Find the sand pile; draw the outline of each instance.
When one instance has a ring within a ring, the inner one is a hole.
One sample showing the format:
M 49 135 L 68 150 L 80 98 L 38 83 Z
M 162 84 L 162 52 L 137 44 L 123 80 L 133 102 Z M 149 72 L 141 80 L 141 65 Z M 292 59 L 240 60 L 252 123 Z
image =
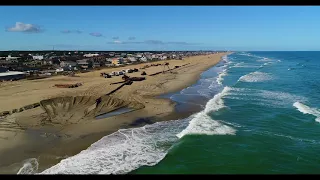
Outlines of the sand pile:
M 44 123 L 63 124 L 72 124 L 80 122 L 85 120 L 94 118 L 96 116 L 110 112 L 116 110 L 120 108 L 130 108 L 136 110 L 141 109 L 145 107 L 142 103 L 126 101 L 108 96 L 101 97 L 101 103 L 96 107 L 96 97 L 90 96 L 76 96 L 74 97 L 70 96 L 67 97 L 59 97 L 40 101 L 41 108 L 46 112 L 47 117 L 43 121 Z

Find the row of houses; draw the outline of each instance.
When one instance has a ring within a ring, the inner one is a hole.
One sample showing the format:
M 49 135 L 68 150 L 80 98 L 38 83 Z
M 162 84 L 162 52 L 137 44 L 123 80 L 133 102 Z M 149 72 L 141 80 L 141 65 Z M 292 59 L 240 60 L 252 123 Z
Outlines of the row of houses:
M 216 53 L 219 52 L 201 51 L 193 51 L 187 52 L 184 51 L 180 52 L 116 52 L 112 52 L 86 53 L 88 54 L 80 53 L 70 53 L 56 54 L 52 52 L 48 54 L 21 54 L 21 57 L 18 57 L 9 55 L 6 57 L 0 57 L 0 66 L 10 68 L 13 70 L 24 71 L 26 72 L 32 70 L 44 71 L 46 70 L 59 72 L 64 71 L 70 71 L 82 69 L 87 69 L 103 67 L 107 66 L 123 66 L 129 64 L 133 64 L 141 62 L 155 61 L 157 60 L 182 59 L 186 57 Z

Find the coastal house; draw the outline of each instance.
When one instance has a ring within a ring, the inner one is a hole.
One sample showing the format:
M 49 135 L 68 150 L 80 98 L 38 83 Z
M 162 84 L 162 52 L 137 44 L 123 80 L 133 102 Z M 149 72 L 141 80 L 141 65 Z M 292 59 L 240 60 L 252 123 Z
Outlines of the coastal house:
M 160 58 L 160 60 L 167 60 L 167 56 L 165 55 L 161 55 Z
M 98 56 L 100 55 L 97 53 L 93 54 L 89 53 L 90 54 L 85 54 L 82 56 L 88 58 Z
M 53 60 L 51 59 L 46 59 L 44 60 L 43 61 L 43 65 L 52 65 L 53 64 Z
M 111 61 L 106 61 L 104 65 L 108 67 L 113 66 L 115 65 L 111 63 L 113 62 Z
M 77 62 L 71 61 L 61 61 L 60 63 L 60 67 L 76 67 L 77 66 Z
M 143 55 L 142 53 L 137 53 L 136 56 L 136 58 L 140 59 Z
M 79 66 L 84 69 L 86 69 L 90 67 L 90 63 L 88 59 L 84 59 L 80 60 L 77 60 L 76 62 L 78 65 Z
M 93 62 L 92 67 L 95 68 L 101 67 L 101 66 L 100 62 Z
M 10 55 L 6 56 L 8 57 L 1 57 L 0 59 L 4 59 L 8 61 L 11 61 L 18 62 L 18 59 L 21 59 L 21 57 L 13 57 Z
M 32 56 L 33 60 L 43 60 L 44 58 L 44 56 L 40 55 L 35 55 L 37 56 Z
M 63 72 L 65 70 L 62 68 L 57 68 L 55 71 L 56 73 Z
M 147 58 L 143 55 L 142 56 L 140 59 L 141 62 L 147 62 Z
M 157 54 L 152 54 L 151 56 L 151 60 L 160 60 L 160 56 Z
M 118 66 L 122 64 L 123 64 L 123 58 L 115 58 L 113 59 L 112 60 L 112 64 L 116 65 L 114 66 Z
M 132 64 L 132 63 L 129 58 L 124 58 L 123 61 L 124 64 Z
M 137 62 L 137 59 L 134 57 L 128 57 L 129 60 L 133 63 Z
M 43 65 L 43 61 L 37 60 L 32 60 L 34 61 L 24 62 L 23 65 L 31 67 L 34 67 Z
M 170 59 L 175 59 L 177 55 L 175 54 L 171 54 Z

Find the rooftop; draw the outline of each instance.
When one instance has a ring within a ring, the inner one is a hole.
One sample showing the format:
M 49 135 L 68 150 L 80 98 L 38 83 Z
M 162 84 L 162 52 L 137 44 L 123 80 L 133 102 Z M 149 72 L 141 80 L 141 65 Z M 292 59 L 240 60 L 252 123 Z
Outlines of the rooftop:
M 13 75 L 27 74 L 25 72 L 13 71 L 10 71 L 6 72 L 0 73 L 0 77 L 8 76 Z

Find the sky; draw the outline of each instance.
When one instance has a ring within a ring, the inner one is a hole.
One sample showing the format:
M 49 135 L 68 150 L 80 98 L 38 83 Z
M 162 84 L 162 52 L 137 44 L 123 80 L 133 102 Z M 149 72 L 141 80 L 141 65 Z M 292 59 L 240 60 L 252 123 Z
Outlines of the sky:
M 189 50 L 221 50 L 244 51 L 293 50 L 320 50 L 320 6 L 1 6 L 0 11 L 0 28 L 0 50 L 53 50 L 106 50 Z

